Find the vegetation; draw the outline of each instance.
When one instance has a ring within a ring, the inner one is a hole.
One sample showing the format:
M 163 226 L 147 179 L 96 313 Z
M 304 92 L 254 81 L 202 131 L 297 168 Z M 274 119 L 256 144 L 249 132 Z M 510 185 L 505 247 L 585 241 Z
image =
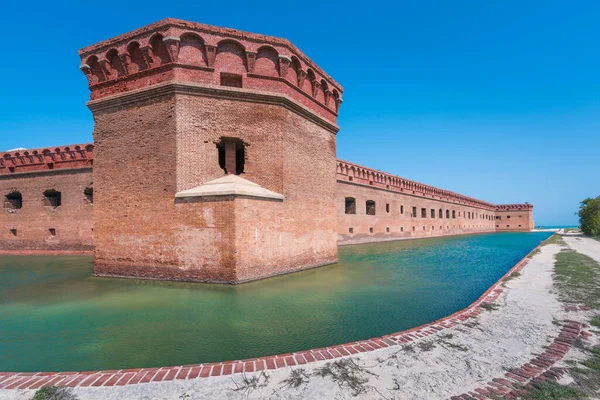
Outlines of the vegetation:
M 369 372 L 364 369 L 352 359 L 341 359 L 332 363 L 328 363 L 324 366 L 316 370 L 315 374 L 323 378 L 329 377 L 341 387 L 350 387 L 353 396 L 357 396 L 366 390 L 365 384 L 368 382 L 368 378 L 364 375 Z
M 578 214 L 579 215 L 580 227 L 583 233 L 593 237 L 600 238 L 600 196 L 593 198 L 587 198 L 580 203 L 580 208 Z
M 72 388 L 51 386 L 42 388 L 36 391 L 32 399 L 30 400 L 76 400 L 79 398 L 72 392 Z
M 600 311 L 600 264 L 591 258 L 570 249 L 564 249 L 556 255 L 555 270 L 555 283 L 558 288 L 563 301 L 570 303 L 583 304 Z M 600 388 L 600 347 L 586 348 L 583 342 L 579 342 L 582 351 L 586 352 L 589 356 L 585 361 L 575 361 L 570 364 L 569 373 L 575 382 L 567 386 L 552 382 L 546 382 L 537 386 L 529 395 L 527 399 L 587 399 L 594 396 Z M 600 316 L 596 316 L 590 323 L 594 326 L 600 326 Z
M 559 288 L 564 300 L 571 303 L 584 304 L 589 307 L 596 309 L 600 309 L 600 265 L 593 259 L 576 251 L 564 249 L 556 255 L 555 269 L 556 277 L 555 275 L 556 283 Z
M 556 233 L 550 237 L 544 241 L 543 241 L 541 245 L 543 246 L 551 244 L 555 244 L 563 246 L 567 246 L 564 240 L 560 234 Z
M 481 308 L 487 311 L 493 311 L 498 309 L 499 307 L 499 305 L 495 303 L 482 303 L 481 305 L 480 303 L 480 308 Z
M 539 384 L 537 388 L 529 393 L 525 398 L 532 400 L 571 400 L 588 399 L 589 397 L 587 394 L 573 387 L 560 385 L 554 382 L 545 382 L 540 384 Z

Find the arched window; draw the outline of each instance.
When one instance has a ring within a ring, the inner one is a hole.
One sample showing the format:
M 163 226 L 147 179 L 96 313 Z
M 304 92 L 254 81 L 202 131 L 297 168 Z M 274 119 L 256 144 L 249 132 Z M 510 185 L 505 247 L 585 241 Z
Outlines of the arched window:
M 369 201 L 366 201 L 366 214 L 369 215 L 376 215 L 376 205 L 375 201 L 371 200 L 367 200 Z
M 346 197 L 345 200 L 345 214 L 356 214 L 356 202 L 355 198 L 351 197 Z
M 450 217 L 450 210 L 446 210 L 446 218 L 449 219 Z
M 443 218 L 443 210 L 441 209 L 439 209 L 439 217 L 440 219 Z
M 456 215 L 456 214 L 455 210 L 452 210 L 452 218 L 455 219 Z
M 44 193 L 44 206 L 49 207 L 56 208 L 61 206 L 62 202 L 62 197 L 61 192 L 59 192 L 53 189 L 49 189 L 51 190 L 46 190 Z

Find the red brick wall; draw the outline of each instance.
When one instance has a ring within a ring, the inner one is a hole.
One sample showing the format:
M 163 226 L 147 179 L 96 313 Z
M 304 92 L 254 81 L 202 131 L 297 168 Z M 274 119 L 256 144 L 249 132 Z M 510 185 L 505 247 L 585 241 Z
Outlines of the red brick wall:
M 96 123 L 94 134 L 96 140 L 94 178 L 95 190 L 96 273 L 104 275 L 136 276 L 158 278 L 220 281 L 246 280 L 334 262 L 337 258 L 334 198 L 335 184 L 335 135 L 314 123 L 281 106 L 198 96 L 177 94 L 138 102 L 133 106 L 119 106 L 94 112 Z M 247 143 L 244 178 L 285 196 L 284 202 L 243 199 L 174 200 L 177 193 L 224 175 L 219 165 L 216 144 L 222 137 L 235 137 Z
M 506 211 L 496 211 L 495 216 L 496 214 L 495 225 L 496 231 L 529 231 L 534 229 L 534 222 L 532 216 L 532 209 L 522 209 L 524 210 Z
M 360 243 L 407 238 L 413 238 L 452 235 L 495 231 L 494 212 L 490 210 L 401 193 L 381 188 L 372 187 L 338 180 L 336 191 L 336 204 L 338 219 L 338 231 L 341 244 Z M 346 214 L 345 203 L 346 197 L 356 198 L 356 214 Z M 367 215 L 366 204 L 368 200 L 375 201 L 376 210 L 375 215 Z M 413 207 L 417 207 L 417 216 L 411 216 Z M 426 217 L 422 218 L 421 209 L 426 208 Z M 440 208 L 442 212 L 442 218 L 438 217 Z M 430 216 L 433 208 L 435 217 Z M 449 211 L 449 219 L 445 211 Z M 453 210 L 455 218 L 451 218 Z
M 0 175 L 1 208 L 4 206 L 5 195 L 14 190 L 20 191 L 23 198 L 22 209 L 15 210 L 4 208 L 0 209 L 0 252 L 15 251 L 23 253 L 41 251 L 45 252 L 60 251 L 89 251 L 93 249 L 93 232 L 92 215 L 94 207 L 84 194 L 84 190 L 92 183 L 92 170 L 88 167 L 69 169 L 62 169 Z M 61 192 L 62 205 L 57 208 L 44 206 L 44 191 L 54 189 Z M 56 234 L 52 235 L 49 229 L 54 229 Z M 10 230 L 16 229 L 16 237 Z

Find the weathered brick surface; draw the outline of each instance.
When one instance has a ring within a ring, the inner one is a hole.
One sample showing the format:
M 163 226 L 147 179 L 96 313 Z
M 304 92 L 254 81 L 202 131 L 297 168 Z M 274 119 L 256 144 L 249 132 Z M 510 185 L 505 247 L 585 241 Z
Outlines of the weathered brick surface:
M 93 223 L 92 218 L 93 206 L 84 194 L 84 190 L 92 184 L 92 170 L 88 167 L 79 167 L 51 170 L 33 170 L 29 172 L 0 173 L 0 195 L 3 203 L 6 195 L 13 191 L 19 191 L 23 197 L 22 209 L 0 208 L 0 253 L 18 252 L 22 254 L 36 254 L 40 252 L 80 252 L 93 250 Z M 62 202 L 60 207 L 55 208 L 44 205 L 44 191 L 54 189 L 61 192 Z M 55 236 L 49 230 L 54 228 Z
M 495 212 L 471 206 L 459 205 L 439 200 L 406 194 L 360 185 L 344 182 L 338 182 L 336 193 L 336 203 L 338 219 L 338 232 L 341 243 L 358 243 L 397 239 L 439 236 L 486 232 L 495 232 L 494 221 Z M 356 202 L 356 214 L 346 214 L 345 201 L 348 197 L 354 198 Z M 375 201 L 376 210 L 374 215 L 368 215 L 366 205 L 367 200 Z M 414 206 L 417 210 L 417 216 L 410 216 Z M 421 209 L 426 208 L 426 216 L 422 218 Z M 432 219 L 431 213 L 433 209 L 435 215 Z M 438 216 L 442 209 L 442 219 Z M 451 218 L 453 210 L 455 218 Z
M 335 134 L 281 106 L 179 94 L 172 94 L 131 106 L 117 107 L 95 113 L 95 197 L 96 273 L 102 275 L 134 276 L 151 278 L 238 282 L 326 264 L 337 261 L 336 215 L 334 202 L 335 178 L 332 166 L 335 161 Z M 241 198 L 174 199 L 176 192 L 192 188 L 225 174 L 219 165 L 216 143 L 223 137 L 235 137 L 247 143 L 244 178 L 285 196 L 284 202 Z

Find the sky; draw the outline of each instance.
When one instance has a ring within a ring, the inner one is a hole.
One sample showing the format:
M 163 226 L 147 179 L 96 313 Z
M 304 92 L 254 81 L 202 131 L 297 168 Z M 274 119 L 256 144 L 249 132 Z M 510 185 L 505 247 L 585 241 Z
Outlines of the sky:
M 26 2 L 3 2 L 0 20 L 6 39 L 0 65 L 2 84 L 0 100 L 0 150 L 64 145 L 92 141 L 93 118 L 85 103 L 90 98 L 85 76 L 79 71 L 78 49 L 167 17 L 177 18 L 287 38 L 344 87 L 337 139 L 339 158 L 494 203 L 534 203 L 535 225 L 576 225 L 579 201 L 600 193 L 600 1 L 484 1 L 480 0 L 359 2 L 347 1 L 292 2 L 278 1 L 137 1 L 117 2 L 65 1 L 53 2 L 33 0 Z

